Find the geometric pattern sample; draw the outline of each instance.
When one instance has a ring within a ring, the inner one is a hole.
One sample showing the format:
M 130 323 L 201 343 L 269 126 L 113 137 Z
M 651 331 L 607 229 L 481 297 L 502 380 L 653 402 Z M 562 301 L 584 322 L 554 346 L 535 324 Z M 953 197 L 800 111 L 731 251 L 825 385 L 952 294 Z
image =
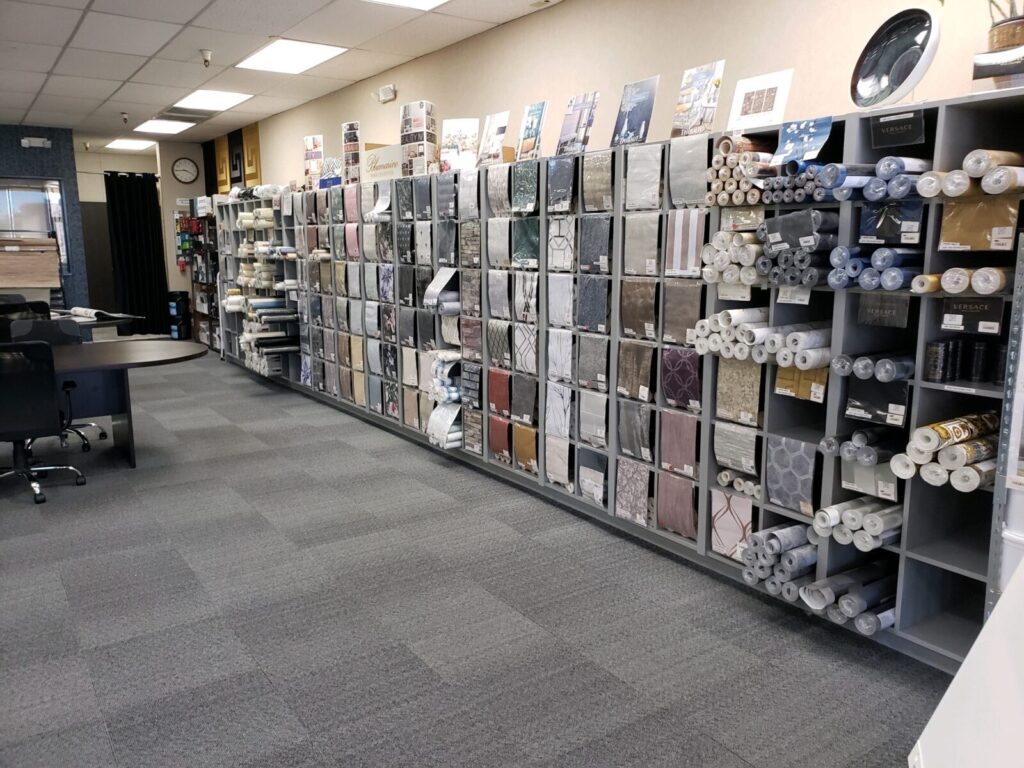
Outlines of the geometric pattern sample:
M 615 516 L 645 527 L 649 526 L 651 513 L 650 490 L 651 470 L 639 462 L 628 459 L 620 459 L 617 466 L 615 494 Z
M 712 526 L 712 548 L 714 552 L 736 560 L 742 559 L 739 545 L 752 532 L 752 501 L 749 497 L 724 492 L 713 488 L 711 492 Z
M 580 266 L 580 270 L 584 272 L 601 273 L 609 273 L 611 265 L 611 217 L 606 215 L 586 216 L 580 217 L 580 242 L 578 247 Z
M 624 216 L 623 273 L 629 275 L 660 275 L 659 252 L 659 242 L 661 218 L 661 213 L 645 213 Z
M 658 486 L 656 510 L 656 520 L 659 528 L 672 531 L 688 539 L 697 541 L 697 512 L 694 502 L 694 483 L 691 479 L 661 472 L 658 478 Z
M 514 359 L 515 370 L 533 375 L 537 375 L 537 352 L 538 334 L 535 326 L 517 323 L 513 327 Z
M 552 216 L 548 220 L 547 266 L 549 270 L 558 271 L 572 271 L 575 267 L 575 238 L 576 218 L 571 216 Z
M 535 161 L 521 161 L 512 166 L 512 183 L 511 208 L 514 213 L 533 213 L 537 207 L 539 180 L 539 163 Z
M 510 245 L 511 219 L 505 218 L 492 218 L 487 220 L 486 230 L 487 228 L 488 263 L 493 268 L 507 268 L 511 266 L 510 257 Z
M 514 279 L 514 305 L 515 319 L 522 323 L 536 323 L 538 307 L 537 302 L 538 283 L 539 277 L 537 273 L 527 272 L 516 272 Z
M 686 331 L 694 328 L 701 315 L 701 301 L 703 286 L 702 282 L 697 280 L 674 279 L 663 282 L 663 313 L 664 317 L 663 340 L 668 343 L 681 344 L 686 343 Z
M 661 207 L 662 163 L 663 146 L 658 144 L 631 146 L 626 153 L 625 210 L 653 210 Z
M 768 435 L 766 439 L 767 463 L 765 470 L 765 481 L 767 498 L 771 503 L 811 516 L 816 508 L 814 496 L 817 444 L 780 436 Z
M 412 222 L 407 222 L 401 221 L 396 224 L 396 248 L 398 260 L 402 263 L 406 263 L 410 264 L 414 262 L 413 244 L 414 238 L 414 226 Z
M 716 418 L 748 424 L 758 424 L 760 419 L 761 386 L 763 366 L 748 360 L 740 360 L 721 358 L 718 362 L 718 381 L 716 405 Z
M 487 320 L 487 328 L 486 332 L 488 352 L 491 364 L 508 369 L 512 368 L 511 345 L 511 324 L 507 320 Z
M 613 205 L 613 188 L 612 175 L 614 154 L 610 151 L 586 154 L 583 159 L 583 188 L 584 210 L 588 212 L 610 210 Z
M 661 384 L 664 397 L 669 404 L 681 407 L 697 407 L 700 402 L 700 358 L 695 350 L 679 347 L 662 347 Z

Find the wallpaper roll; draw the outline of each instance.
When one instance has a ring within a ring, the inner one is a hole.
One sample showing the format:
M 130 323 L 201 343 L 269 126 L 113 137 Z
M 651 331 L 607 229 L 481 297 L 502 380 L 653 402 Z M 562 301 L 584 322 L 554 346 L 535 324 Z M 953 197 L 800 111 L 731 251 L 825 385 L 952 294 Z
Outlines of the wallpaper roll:
M 536 327 L 516 322 L 513 327 L 513 359 L 515 370 L 533 375 L 537 375 L 537 353 L 538 335 Z
M 545 435 L 545 468 L 548 481 L 565 486 L 573 490 L 573 464 L 572 445 L 569 440 L 550 435 Z
M 540 251 L 540 219 L 536 217 L 514 218 L 512 228 L 512 264 L 516 267 L 522 269 L 536 269 L 539 263 Z
M 662 288 L 664 300 L 662 304 L 663 324 L 663 340 L 668 343 L 682 344 L 687 341 L 687 332 L 695 329 L 700 318 L 701 309 L 702 283 L 696 280 L 673 279 L 664 281 Z
M 512 167 L 512 179 L 511 210 L 516 213 L 530 214 L 536 211 L 538 204 L 539 178 L 539 161 L 528 160 L 515 163 Z
M 618 434 L 620 451 L 624 454 L 648 462 L 653 461 L 653 443 L 655 427 L 655 421 L 653 417 L 654 410 L 652 406 L 634 402 L 620 401 L 618 417 Z
M 481 271 L 471 269 L 463 269 L 460 275 L 460 286 L 462 310 L 463 314 L 475 317 L 479 317 L 481 313 Z
M 609 341 L 606 336 L 587 334 L 580 334 L 577 373 L 580 386 L 603 391 L 607 390 L 608 356 Z
M 613 204 L 613 151 L 584 154 L 583 159 L 583 194 L 584 210 L 588 212 L 612 210 Z
M 691 209 L 677 210 L 673 209 L 668 213 L 665 251 L 665 276 L 678 277 L 699 277 L 701 272 L 701 254 L 705 233 L 706 209 Z
M 460 320 L 460 327 L 462 346 L 462 353 L 464 359 L 481 362 L 483 359 L 483 347 L 482 343 L 483 327 L 482 321 L 476 318 L 462 317 Z
M 578 279 L 577 289 L 578 295 L 576 313 L 576 326 L 582 330 L 608 333 L 609 316 L 610 280 L 606 278 L 586 275 L 581 275 Z
M 511 415 L 511 375 L 508 371 L 496 368 L 489 368 L 487 372 L 487 382 L 488 388 L 487 397 L 489 411 L 507 417 Z
M 626 157 L 625 210 L 655 210 L 661 207 L 662 166 L 663 146 L 659 144 L 642 144 L 628 147 Z
M 511 344 L 511 325 L 508 321 L 500 320 L 488 320 L 487 325 L 487 346 L 490 360 L 492 364 L 509 369 L 512 367 Z
M 505 270 L 489 270 L 487 276 L 489 307 L 490 317 L 500 319 L 511 319 L 512 313 L 510 294 L 510 283 L 511 273 Z
M 459 261 L 463 267 L 478 267 L 481 262 L 481 225 L 478 220 L 462 221 L 459 225 Z
M 395 249 L 398 261 L 409 264 L 414 263 L 415 258 L 413 245 L 414 239 L 414 224 L 411 222 L 398 222 L 395 226 Z
M 609 273 L 611 262 L 611 217 L 606 215 L 580 217 L 580 240 L 578 250 L 579 255 L 580 271 L 590 273 Z
M 511 267 L 510 244 L 511 220 L 506 218 L 492 218 L 487 220 L 486 230 L 487 234 L 488 264 L 493 268 L 507 268 Z
M 479 218 L 479 201 L 478 172 L 474 169 L 459 170 L 458 179 L 458 204 L 459 220 L 465 221 Z
M 702 135 L 677 137 L 671 140 L 669 150 L 669 186 L 672 205 L 676 208 L 695 205 L 702 205 L 707 188 L 704 172 L 707 166 L 707 155 L 706 136 Z
M 576 218 L 572 216 L 553 216 L 548 219 L 547 260 L 547 268 L 551 271 L 573 271 L 575 267 L 575 244 Z
M 741 545 L 752 530 L 752 503 L 750 498 L 711 489 L 711 540 L 713 552 L 738 560 L 742 558 Z
M 658 285 L 657 280 L 629 279 L 621 281 L 620 310 L 623 332 L 628 336 L 652 339 L 656 339 L 658 326 L 657 309 L 657 291 Z
M 570 439 L 573 435 L 573 388 L 554 382 L 547 382 L 545 405 L 545 434 Z
M 496 459 L 507 464 L 511 464 L 512 458 L 512 423 L 506 419 L 492 415 L 488 419 L 488 443 L 489 449 Z
M 513 425 L 513 442 L 516 467 L 533 475 L 538 473 L 538 460 L 537 447 L 538 433 L 535 428 L 518 423 Z
M 623 273 L 627 275 L 660 275 L 660 250 L 659 246 L 661 218 L 660 213 L 643 213 L 624 216 Z
M 759 406 L 761 398 L 762 367 L 753 361 L 743 361 L 723 359 L 719 361 L 716 412 L 717 418 L 749 424 L 759 424 Z
M 550 380 L 570 382 L 574 382 L 575 353 L 574 349 L 575 337 L 572 331 L 555 328 L 548 328 L 546 332 L 547 338 L 547 361 L 548 365 L 547 376 Z
M 564 213 L 572 210 L 575 196 L 575 166 L 576 158 L 572 156 L 561 156 L 548 159 L 547 194 L 547 209 L 549 213 Z
M 562 328 L 571 328 L 574 324 L 574 311 L 575 277 L 570 274 L 548 274 L 548 321 L 550 325 Z
M 656 347 L 638 342 L 622 340 L 619 345 L 618 356 L 618 380 L 617 389 L 618 393 L 631 398 L 649 402 L 653 399 L 652 382 L 653 359 Z
M 659 475 L 656 511 L 657 527 L 672 531 L 688 539 L 697 541 L 697 518 L 694 500 L 694 482 L 690 479 L 666 473 Z
M 937 451 L 953 444 L 975 439 L 996 431 L 999 425 L 999 414 L 995 411 L 984 412 L 933 423 L 916 429 L 912 434 L 912 441 L 917 448 L 923 451 Z
M 607 418 L 608 396 L 604 394 L 588 390 L 579 390 L 579 406 L 580 410 L 579 421 L 580 440 L 596 447 L 605 447 L 607 443 Z
M 605 501 L 607 478 L 607 457 L 603 454 L 587 448 L 581 448 L 579 452 L 579 469 L 578 474 L 580 491 L 583 496 L 603 506 Z
M 765 475 L 765 484 L 768 499 L 771 503 L 809 515 L 814 515 L 816 498 L 815 489 L 817 444 L 769 434 L 766 439 L 767 451 L 767 463 Z
M 696 476 L 698 446 L 697 442 L 699 418 L 693 414 L 668 409 L 661 411 L 660 454 L 661 468 L 692 477 Z
M 538 299 L 537 295 L 539 277 L 537 273 L 531 272 L 516 272 L 514 279 L 514 311 L 515 319 L 521 323 L 537 323 Z
M 757 456 L 757 433 L 754 428 L 725 423 L 719 423 L 715 425 L 714 440 L 714 449 L 716 460 L 721 466 L 741 471 L 750 474 L 757 474 L 758 461 Z
M 639 462 L 627 459 L 620 459 L 617 466 L 616 479 L 615 510 L 616 516 L 647 528 L 651 510 L 650 496 L 651 470 Z
M 487 170 L 486 181 L 488 203 L 493 216 L 508 216 L 511 212 L 510 181 L 510 164 L 504 163 L 489 166 Z
M 661 388 L 666 401 L 671 405 L 699 410 L 701 401 L 700 370 L 699 356 L 696 351 L 688 348 L 665 346 L 661 352 Z

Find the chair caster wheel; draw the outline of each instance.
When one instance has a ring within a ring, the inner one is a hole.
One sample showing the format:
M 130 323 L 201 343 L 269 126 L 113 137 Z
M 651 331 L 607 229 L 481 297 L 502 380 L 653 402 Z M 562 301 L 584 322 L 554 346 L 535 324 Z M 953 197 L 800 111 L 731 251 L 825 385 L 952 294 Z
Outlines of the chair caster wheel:
M 90 452 L 91 450 L 91 445 L 88 443 L 83 443 L 81 449 L 82 452 Z
M 46 502 L 45 494 L 41 493 L 37 493 L 39 494 L 34 494 L 34 502 L 37 504 L 41 504 Z
M 105 431 L 100 431 L 98 436 L 100 440 L 104 440 L 107 439 L 108 435 Z
M 78 486 L 83 486 L 86 484 L 87 480 L 85 476 L 77 476 L 74 483 Z

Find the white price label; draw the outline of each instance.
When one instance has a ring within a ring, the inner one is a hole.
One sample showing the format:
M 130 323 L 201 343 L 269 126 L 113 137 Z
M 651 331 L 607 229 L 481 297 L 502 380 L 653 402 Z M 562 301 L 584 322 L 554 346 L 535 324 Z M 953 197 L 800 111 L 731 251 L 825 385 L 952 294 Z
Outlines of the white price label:
M 647 275 L 657 275 L 658 270 L 657 267 L 657 263 L 656 259 L 646 259 L 646 271 Z
M 809 304 L 812 289 L 801 286 L 784 286 L 779 288 L 778 303 L 805 305 Z
M 854 483 L 849 481 L 841 481 L 841 487 L 846 490 L 857 490 L 858 486 Z
M 904 417 L 902 414 L 898 414 L 888 413 L 885 418 L 886 424 L 897 426 L 902 426 L 904 421 Z
M 623 395 L 628 396 L 629 392 L 627 388 L 620 386 L 618 387 L 617 388 L 617 393 Z
M 940 241 L 938 250 L 943 251 L 970 251 L 971 249 L 969 245 L 962 245 L 958 242 L 946 241 Z
M 809 248 L 813 248 L 816 244 L 816 238 L 812 235 L 807 235 L 799 238 L 799 245 L 803 247 Z
M 750 473 L 754 473 L 755 470 L 754 463 L 748 459 L 745 459 L 740 462 L 744 471 Z
M 612 208 L 613 204 L 612 196 L 608 195 L 602 195 L 603 209 L 608 210 Z
M 640 385 L 638 392 L 639 399 L 646 401 L 650 400 L 649 399 L 649 391 L 648 387 Z
M 811 398 L 813 402 L 821 403 L 824 401 L 825 391 L 825 385 L 818 383 L 812 383 L 810 388 Z
M 906 233 L 916 233 L 920 232 L 920 222 L 916 221 L 903 221 L 901 225 L 901 232 Z
M 655 330 L 653 322 L 645 322 L 645 335 L 650 338 L 655 338 Z
M 888 403 L 888 411 L 890 414 L 894 414 L 902 416 L 906 414 L 906 406 L 902 404 L 892 403 Z
M 600 382 L 605 382 L 606 378 L 605 374 L 601 373 L 597 373 L 597 381 Z
M 651 451 L 647 448 L 641 448 L 641 452 L 642 458 L 646 461 L 652 461 Z
M 991 245 L 993 250 L 1012 250 L 1014 229 L 1011 227 L 994 227 L 991 231 Z
M 690 409 L 699 412 L 701 408 L 701 404 L 699 401 L 691 399 L 688 405 Z
M 600 256 L 598 260 L 599 267 L 600 271 L 604 272 L 608 272 L 608 256 Z
M 697 336 L 695 329 L 687 329 L 686 334 L 685 342 L 687 345 L 691 345 L 695 344 Z M 675 341 L 674 337 L 666 335 L 665 340 L 673 342 Z
M 988 334 L 998 334 L 1000 331 L 1000 322 L 982 321 L 978 323 L 978 332 Z
M 859 237 L 859 242 L 863 244 L 883 244 L 884 240 L 883 239 L 868 235 L 863 235 Z
M 977 394 L 977 390 L 975 388 L 950 385 L 944 385 L 943 390 L 945 391 L 972 395 Z
M 664 462 L 663 460 L 662 464 L 662 468 L 666 470 L 673 470 L 673 465 L 669 462 Z
M 605 437 L 605 429 L 603 425 L 601 425 L 594 428 L 594 436 L 602 440 L 602 442 Z
M 903 233 L 901 236 L 901 244 L 920 244 L 920 233 L 914 232 L 916 233 Z
M 963 324 L 963 316 L 959 314 L 944 314 L 942 323 L 943 327 L 950 326 L 954 326 L 962 328 Z
M 599 324 L 597 327 L 597 331 L 600 333 L 606 333 L 607 329 L 605 324 Z
M 683 473 L 691 477 L 695 475 L 695 471 L 693 465 L 685 464 L 682 469 Z
M 778 232 L 768 233 L 768 243 L 777 243 L 781 241 L 783 236 Z
M 808 515 L 813 515 L 815 510 L 811 504 L 807 501 L 801 500 L 799 503 L 800 510 L 803 514 Z
M 665 334 L 663 338 L 665 342 L 672 343 L 677 343 L 677 342 L 674 336 L 670 334 Z
M 755 425 L 756 421 L 753 414 L 751 412 L 740 410 L 740 421 L 745 423 Z
M 717 283 L 718 298 L 721 300 L 738 301 L 751 301 L 751 286 L 738 283 L 731 284 L 723 283 Z
M 882 498 L 888 500 L 897 501 L 896 486 L 895 482 L 890 482 L 879 480 L 877 484 L 877 495 Z

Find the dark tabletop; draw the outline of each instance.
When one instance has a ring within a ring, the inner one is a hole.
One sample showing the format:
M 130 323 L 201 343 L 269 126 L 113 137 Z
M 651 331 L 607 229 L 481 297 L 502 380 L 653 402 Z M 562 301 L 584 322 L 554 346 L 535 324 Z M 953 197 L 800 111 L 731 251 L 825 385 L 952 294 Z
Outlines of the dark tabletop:
M 208 348 L 204 345 L 192 342 L 155 339 L 157 340 L 134 340 L 88 343 L 77 345 L 62 345 L 52 347 L 56 374 L 147 367 L 172 364 L 195 359 L 207 354 Z

